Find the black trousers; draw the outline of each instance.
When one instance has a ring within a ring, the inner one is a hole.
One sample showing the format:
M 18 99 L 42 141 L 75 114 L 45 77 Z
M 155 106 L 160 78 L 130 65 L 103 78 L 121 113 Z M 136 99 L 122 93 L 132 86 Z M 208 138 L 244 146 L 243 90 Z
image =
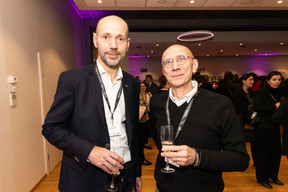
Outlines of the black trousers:
M 135 187 L 135 178 L 133 175 L 132 163 L 130 162 L 124 164 L 124 169 L 120 171 L 120 175 L 119 176 L 115 176 L 114 181 L 114 185 L 119 189 L 118 192 L 132 192 L 133 187 Z M 110 185 L 112 179 L 112 175 L 108 176 L 107 185 Z
M 141 148 L 140 157 L 142 163 L 145 159 L 144 148 L 144 144 L 147 144 L 148 142 L 149 125 L 149 120 L 146 120 L 148 121 L 141 123 L 140 121 L 140 126 L 141 134 L 140 138 L 141 140 L 140 145 L 141 143 Z
M 257 128 L 256 133 L 256 145 L 255 150 L 256 154 L 255 155 L 256 177 L 258 182 L 264 181 L 268 181 L 270 177 L 272 179 L 277 179 L 280 165 L 281 157 L 281 149 L 280 130 L 279 126 L 275 126 L 271 129 L 261 129 L 261 127 Z

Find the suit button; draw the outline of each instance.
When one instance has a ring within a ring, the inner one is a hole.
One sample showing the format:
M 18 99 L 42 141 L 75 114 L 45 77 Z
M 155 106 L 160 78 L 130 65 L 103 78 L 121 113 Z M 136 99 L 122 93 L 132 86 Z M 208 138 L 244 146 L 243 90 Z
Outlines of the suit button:
M 109 145 L 110 146 L 107 142 L 105 145 L 105 148 L 109 149 Z

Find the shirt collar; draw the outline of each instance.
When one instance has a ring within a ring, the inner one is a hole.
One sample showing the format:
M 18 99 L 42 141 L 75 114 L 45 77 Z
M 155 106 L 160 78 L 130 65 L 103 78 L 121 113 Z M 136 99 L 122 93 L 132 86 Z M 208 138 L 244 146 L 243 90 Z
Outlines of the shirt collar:
M 97 62 L 96 62 L 99 72 L 101 76 L 106 75 L 108 75 L 110 79 L 110 76 L 105 70 L 99 62 L 97 58 Z M 121 80 L 123 77 L 123 73 L 121 67 L 119 67 L 117 76 L 115 80 Z
M 169 90 L 169 96 L 172 101 L 179 107 L 180 106 L 186 102 L 189 103 L 190 101 L 197 92 L 198 88 L 198 84 L 197 81 L 192 80 L 192 85 L 194 88 L 188 93 L 184 96 L 182 98 L 178 99 L 177 98 L 173 96 L 172 89 L 171 87 Z

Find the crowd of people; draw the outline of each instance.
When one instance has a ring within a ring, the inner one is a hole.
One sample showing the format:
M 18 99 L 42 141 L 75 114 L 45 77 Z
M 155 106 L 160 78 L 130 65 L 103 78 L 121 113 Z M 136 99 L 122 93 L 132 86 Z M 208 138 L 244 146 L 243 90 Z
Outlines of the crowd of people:
M 140 192 L 142 187 L 141 172 L 141 165 L 151 165 L 150 161 L 145 158 L 144 148 L 152 149 L 147 143 L 149 135 L 153 138 L 159 152 L 156 162 L 154 175 L 156 182 L 156 191 L 165 192 L 185 191 L 206 192 L 220 192 L 224 190 L 223 171 L 243 171 L 247 169 L 250 158 L 246 149 L 246 140 L 251 143 L 252 154 L 256 169 L 256 177 L 258 182 L 265 187 L 272 188 L 269 178 L 274 184 L 284 185 L 278 178 L 281 150 L 279 123 L 284 119 L 287 124 L 283 127 L 288 128 L 287 121 L 287 82 L 278 71 L 272 71 L 264 78 L 258 78 L 255 73 L 244 74 L 241 78 L 230 71 L 226 71 L 222 79 L 216 87 L 214 82 L 208 82 L 208 77 L 196 73 L 199 64 L 192 52 L 188 47 L 176 44 L 168 47 L 163 54 L 161 60 L 163 74 L 159 79 L 159 86 L 155 84 L 152 75 L 148 74 L 143 82 L 139 82 L 136 78 L 122 70 L 120 65 L 129 48 L 130 42 L 128 24 L 118 16 L 108 16 L 99 20 L 93 38 L 94 45 L 98 50 L 98 56 L 96 62 L 79 69 L 70 70 L 62 73 L 59 78 L 56 94 L 52 105 L 46 117 L 43 127 L 42 133 L 49 142 L 63 151 L 63 156 L 59 184 L 58 188 L 61 192 L 98 191 Z M 173 126 L 173 145 L 163 146 L 161 125 Z M 251 112 L 262 114 L 257 128 L 250 125 Z M 283 135 L 283 154 L 287 155 L 288 138 L 287 131 Z M 166 173 L 159 171 L 168 164 L 174 169 L 174 173 Z M 286 81 L 286 88 L 282 85 Z M 249 130 L 247 135 L 244 130 Z

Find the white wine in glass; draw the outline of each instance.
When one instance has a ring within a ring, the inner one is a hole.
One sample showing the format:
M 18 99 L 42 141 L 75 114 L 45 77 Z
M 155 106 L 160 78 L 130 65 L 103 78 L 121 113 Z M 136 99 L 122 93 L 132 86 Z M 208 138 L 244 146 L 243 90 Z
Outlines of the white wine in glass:
M 169 141 L 162 141 L 162 146 L 165 147 L 173 145 L 173 142 Z
M 161 141 L 163 147 L 167 146 L 171 146 L 173 143 L 173 126 L 171 125 L 161 125 L 160 129 L 160 133 Z M 166 167 L 161 169 L 161 172 L 166 173 L 173 173 L 175 170 L 169 166 L 168 159 L 166 162 Z

